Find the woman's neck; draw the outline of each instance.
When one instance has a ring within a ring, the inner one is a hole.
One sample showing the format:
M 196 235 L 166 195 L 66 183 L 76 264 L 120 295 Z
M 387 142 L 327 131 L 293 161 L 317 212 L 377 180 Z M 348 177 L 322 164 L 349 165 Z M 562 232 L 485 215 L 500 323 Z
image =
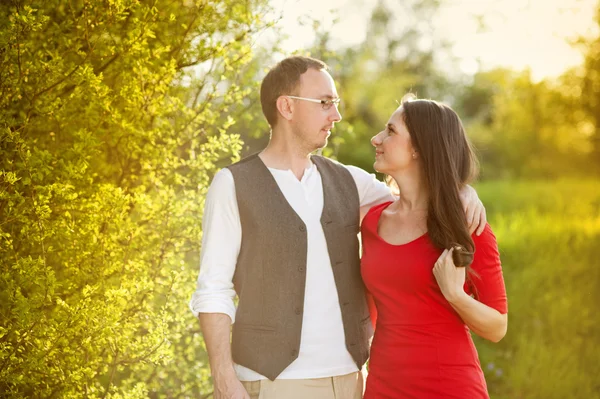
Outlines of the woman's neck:
M 425 211 L 428 209 L 429 199 L 429 194 L 424 181 L 421 177 L 421 173 L 415 171 L 411 173 L 406 172 L 393 174 L 391 176 L 399 187 L 399 197 L 395 204 L 394 204 L 397 210 L 412 211 Z

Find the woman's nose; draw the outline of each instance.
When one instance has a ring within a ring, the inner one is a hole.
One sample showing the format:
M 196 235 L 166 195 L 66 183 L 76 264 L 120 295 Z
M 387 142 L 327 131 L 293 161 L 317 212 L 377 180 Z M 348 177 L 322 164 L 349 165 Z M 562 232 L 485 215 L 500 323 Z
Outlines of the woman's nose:
M 371 141 L 371 144 L 375 147 L 380 144 L 379 141 L 378 136 L 380 135 L 376 134 L 378 135 L 373 136 L 370 141 Z

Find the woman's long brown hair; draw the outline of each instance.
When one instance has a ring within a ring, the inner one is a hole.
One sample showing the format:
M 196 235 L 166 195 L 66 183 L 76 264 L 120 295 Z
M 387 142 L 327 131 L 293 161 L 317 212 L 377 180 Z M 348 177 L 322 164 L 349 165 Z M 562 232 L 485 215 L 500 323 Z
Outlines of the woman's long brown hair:
M 461 121 L 457 114 L 448 106 L 434 101 L 409 99 L 402 102 L 404 122 L 411 137 L 412 143 L 419 155 L 422 165 L 429 197 L 427 222 L 428 234 L 434 245 L 441 249 L 455 248 L 453 256 L 455 265 L 467 267 L 472 263 L 475 248 L 468 227 L 465 213 L 459 195 L 460 189 L 474 179 L 478 172 L 478 163 Z

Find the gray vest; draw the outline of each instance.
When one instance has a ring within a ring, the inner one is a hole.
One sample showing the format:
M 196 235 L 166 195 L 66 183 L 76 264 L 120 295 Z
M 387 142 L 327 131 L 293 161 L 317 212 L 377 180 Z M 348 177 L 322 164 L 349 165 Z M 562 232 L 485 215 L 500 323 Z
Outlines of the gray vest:
M 306 278 L 307 246 L 306 226 L 288 203 L 272 175 L 256 153 L 229 167 L 234 179 L 242 231 L 242 240 L 233 281 L 239 300 L 232 336 L 232 354 L 234 362 L 257 372 L 273 380 L 297 358 L 300 346 Z M 359 199 L 355 182 L 346 168 L 321 156 L 311 156 L 322 178 L 324 204 L 321 219 L 339 299 L 347 348 L 359 370 L 368 358 L 368 339 L 373 335 L 360 270 L 358 233 L 359 229 Z

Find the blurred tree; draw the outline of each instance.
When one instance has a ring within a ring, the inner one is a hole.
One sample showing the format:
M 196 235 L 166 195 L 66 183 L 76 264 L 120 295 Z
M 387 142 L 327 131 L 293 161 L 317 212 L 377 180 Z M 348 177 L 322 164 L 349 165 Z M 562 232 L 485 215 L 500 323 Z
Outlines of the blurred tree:
M 198 251 L 201 235 L 201 209 L 209 180 L 218 166 L 237 158 L 242 142 L 230 130 L 238 119 L 250 125 L 252 116 L 244 111 L 256 98 L 255 67 L 250 63 L 253 36 L 272 25 L 266 22 L 267 0 L 186 0 L 36 1 L 14 0 L 0 3 L 0 391 L 3 397 L 135 398 L 142 397 L 201 397 L 211 389 L 198 324 L 186 307 L 197 275 Z
M 344 119 L 337 125 L 328 148 L 324 152 L 336 157 L 342 162 L 359 166 L 372 171 L 373 153 L 369 139 L 381 129 L 406 92 L 416 93 L 422 97 L 440 98 L 447 91 L 448 81 L 436 66 L 436 55 L 444 52 L 447 48 L 447 42 L 435 36 L 435 28 L 432 21 L 440 2 L 435 0 L 412 0 L 392 7 L 384 1 L 380 0 L 373 10 L 367 30 L 365 41 L 359 46 L 341 49 L 334 54 L 323 49 L 336 47 L 330 40 L 323 42 L 323 36 L 316 44 L 312 51 L 325 55 L 324 60 L 331 66 L 342 101 L 340 110 Z
M 592 158 L 596 171 L 600 172 L 600 35 L 592 40 L 581 40 L 585 44 L 586 52 L 584 67 L 584 76 L 582 96 L 582 103 L 586 112 L 593 123 L 593 127 L 590 132 L 590 136 L 592 145 Z M 600 29 L 600 1 L 596 10 L 595 21 Z
M 574 71 L 568 71 L 558 79 L 533 82 L 529 71 L 517 72 L 503 69 L 477 73 L 471 83 L 465 86 L 457 97 L 455 108 L 462 117 L 468 134 L 472 139 L 481 156 L 483 177 L 516 177 L 520 178 L 545 177 L 579 174 L 588 172 L 584 166 L 589 156 L 589 123 L 580 105 L 580 90 L 581 80 Z

